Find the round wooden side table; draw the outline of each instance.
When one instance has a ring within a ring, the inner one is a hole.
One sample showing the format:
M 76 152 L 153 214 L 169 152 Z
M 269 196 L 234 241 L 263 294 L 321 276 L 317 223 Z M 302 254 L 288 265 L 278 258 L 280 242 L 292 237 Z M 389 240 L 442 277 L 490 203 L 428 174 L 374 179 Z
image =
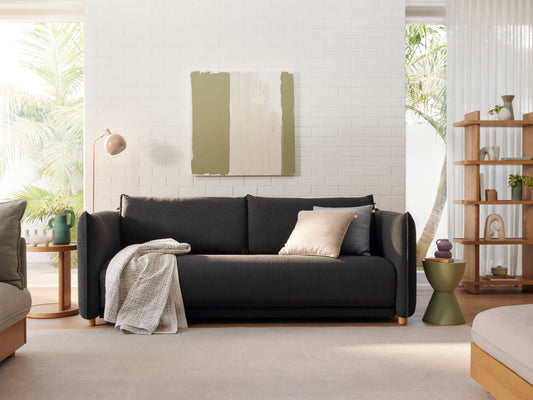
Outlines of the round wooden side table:
M 78 249 L 76 242 L 64 245 L 53 245 L 37 247 L 38 246 L 26 246 L 27 252 L 57 252 L 59 257 L 58 268 L 59 266 L 59 302 L 55 303 L 41 304 L 32 306 L 30 313 L 28 314 L 28 318 L 38 318 L 43 319 L 64 317 L 79 314 L 78 306 L 71 304 L 71 251 Z
M 465 323 L 465 319 L 454 292 L 464 273 L 466 263 L 460 259 L 450 263 L 447 263 L 423 260 L 423 265 L 425 274 L 434 291 L 423 317 L 424 322 L 441 325 L 457 325 Z

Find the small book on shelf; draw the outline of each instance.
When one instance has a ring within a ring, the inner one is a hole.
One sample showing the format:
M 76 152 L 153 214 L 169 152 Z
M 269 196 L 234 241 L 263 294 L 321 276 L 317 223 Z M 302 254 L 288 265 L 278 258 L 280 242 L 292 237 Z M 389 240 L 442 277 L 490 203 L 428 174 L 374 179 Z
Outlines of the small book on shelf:
M 451 258 L 444 258 L 434 257 L 432 258 L 428 257 L 423 259 L 425 261 L 433 262 L 448 263 L 453 263 L 455 259 Z
M 533 158 L 529 157 L 503 157 L 505 158 L 501 158 L 501 160 L 530 160 Z
M 512 281 L 513 280 L 518 280 L 520 279 L 516 276 L 510 275 L 486 275 L 482 277 L 485 280 L 491 281 L 504 280 L 508 280 Z

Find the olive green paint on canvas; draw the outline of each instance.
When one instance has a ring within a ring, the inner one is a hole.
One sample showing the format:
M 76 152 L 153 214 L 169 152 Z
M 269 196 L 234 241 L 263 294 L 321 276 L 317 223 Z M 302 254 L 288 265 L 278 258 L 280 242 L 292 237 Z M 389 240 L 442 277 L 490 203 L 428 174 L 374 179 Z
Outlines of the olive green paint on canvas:
M 220 174 L 225 175 L 229 173 L 230 141 L 230 73 L 213 73 L 196 71 L 191 73 L 193 132 L 192 139 L 193 157 L 191 164 L 192 174 Z
M 295 129 L 294 106 L 294 75 L 286 72 L 281 72 L 281 96 L 282 118 L 282 162 L 281 175 L 295 175 Z

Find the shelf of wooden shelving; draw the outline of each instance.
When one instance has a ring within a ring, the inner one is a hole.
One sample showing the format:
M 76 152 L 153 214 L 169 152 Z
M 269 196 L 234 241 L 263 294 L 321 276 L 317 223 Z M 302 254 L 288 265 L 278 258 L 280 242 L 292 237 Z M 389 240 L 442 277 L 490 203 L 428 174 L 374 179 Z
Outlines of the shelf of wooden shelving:
M 513 205 L 511 204 L 518 205 L 533 205 L 533 200 L 524 200 L 520 201 L 510 200 L 483 201 L 477 200 L 453 200 L 454 204 L 471 205 Z
M 452 239 L 458 244 L 467 245 L 533 245 L 533 239 L 517 238 L 491 239 L 487 240 L 481 239 L 477 240 L 473 240 L 462 238 L 456 238 Z
M 471 126 L 490 127 L 499 128 L 506 127 L 515 128 L 519 128 L 527 126 L 533 126 L 533 120 L 489 120 L 471 119 L 467 119 L 467 115 L 478 113 L 479 117 L 479 111 L 476 112 L 465 114 L 465 120 L 454 123 L 452 127 L 466 127 Z
M 467 264 L 462 282 L 465 288 L 473 293 L 479 293 L 480 286 L 521 285 L 524 290 L 533 290 L 533 200 L 514 201 L 510 200 L 480 201 L 480 192 L 479 175 L 481 166 L 504 166 L 513 165 L 522 166 L 522 173 L 533 176 L 533 125 L 533 113 L 525 114 L 523 120 L 502 121 L 496 120 L 481 120 L 479 111 L 466 114 L 464 120 L 454 123 L 453 127 L 464 127 L 465 160 L 455 161 L 453 165 L 464 166 L 464 198 L 453 202 L 464 206 L 464 237 L 453 239 L 456 243 L 464 245 L 464 258 Z M 479 272 L 479 258 L 480 246 L 487 245 L 522 245 L 522 261 L 523 276 L 516 280 L 483 280 Z M 522 232 L 524 237 L 486 240 L 480 239 L 480 206 L 486 205 L 517 205 L 523 207 L 522 212 L 523 217 Z M 481 128 L 522 128 L 522 152 L 520 156 L 529 159 L 523 160 L 479 160 Z
M 533 160 L 464 160 L 460 161 L 456 161 L 452 164 L 457 165 L 533 165 Z
M 472 281 L 463 279 L 462 284 L 466 286 L 493 286 L 491 285 L 500 286 L 523 285 L 533 285 L 533 279 L 526 279 L 521 276 L 517 276 L 516 279 L 509 279 L 491 280 L 481 279 L 476 281 Z

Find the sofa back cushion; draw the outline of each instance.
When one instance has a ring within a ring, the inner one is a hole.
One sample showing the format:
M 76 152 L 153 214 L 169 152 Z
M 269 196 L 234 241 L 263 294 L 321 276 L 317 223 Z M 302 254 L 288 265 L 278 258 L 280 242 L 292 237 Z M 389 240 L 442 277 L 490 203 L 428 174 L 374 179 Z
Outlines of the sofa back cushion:
M 313 206 L 328 207 L 354 207 L 374 204 L 373 195 L 369 195 L 361 197 L 341 198 L 275 198 L 259 197 L 247 195 L 248 211 L 248 247 L 250 254 L 277 254 L 287 241 L 296 223 L 299 211 L 304 210 L 312 210 Z
M 24 214 L 27 204 L 27 200 L 16 200 L 12 201 L 0 203 L 0 282 L 8 283 L 13 285 L 22 290 L 25 285 L 24 278 L 24 265 L 25 261 L 22 257 L 20 250 L 21 242 L 21 229 L 20 222 Z
M 242 254 L 247 252 L 246 235 L 247 226 L 246 203 L 246 198 L 172 198 L 134 197 L 122 194 L 120 211 L 121 217 L 121 228 L 122 246 L 140 243 L 159 238 L 172 238 L 180 242 L 185 242 L 191 244 L 191 254 Z

